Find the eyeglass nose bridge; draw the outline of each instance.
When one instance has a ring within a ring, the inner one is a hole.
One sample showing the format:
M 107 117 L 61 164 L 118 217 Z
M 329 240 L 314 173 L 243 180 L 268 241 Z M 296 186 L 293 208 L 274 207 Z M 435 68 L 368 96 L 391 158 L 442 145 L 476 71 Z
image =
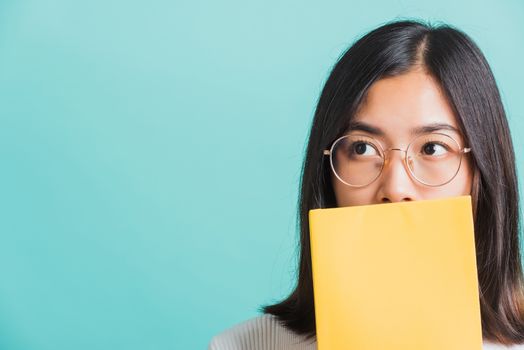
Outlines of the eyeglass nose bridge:
M 384 156 L 383 155 L 384 161 L 386 158 L 386 154 L 390 151 L 399 151 L 404 152 L 405 157 L 407 157 L 407 152 L 408 152 L 407 148 L 406 150 L 399 148 L 391 148 L 383 150 Z
M 389 158 L 390 157 L 385 155 L 387 155 L 389 151 L 399 151 L 404 153 L 404 156 L 402 160 L 407 166 L 409 175 L 414 176 L 411 169 L 411 164 L 412 160 L 410 156 L 408 159 L 408 149 L 405 150 L 400 148 L 388 148 L 390 149 L 383 150 L 384 155 L 383 156 L 383 166 L 380 173 L 382 173 L 383 168 L 386 164 L 386 162 Z
M 405 150 L 398 148 L 390 148 L 385 150 L 384 149 L 384 153 L 385 153 L 392 150 L 403 151 L 401 152 L 407 153 L 407 150 Z

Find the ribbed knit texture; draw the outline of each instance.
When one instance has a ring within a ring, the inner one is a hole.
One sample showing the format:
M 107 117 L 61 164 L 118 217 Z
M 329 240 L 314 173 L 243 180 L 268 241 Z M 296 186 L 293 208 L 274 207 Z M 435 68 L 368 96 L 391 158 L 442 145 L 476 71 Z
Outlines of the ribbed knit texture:
M 275 316 L 265 314 L 248 320 L 234 326 L 213 337 L 209 343 L 208 350 L 316 350 L 317 348 L 315 339 L 307 341 L 303 336 L 300 336 L 280 325 Z M 502 345 L 483 342 L 483 350 L 498 350 L 507 349 L 524 350 L 524 345 L 516 345 L 508 347 Z

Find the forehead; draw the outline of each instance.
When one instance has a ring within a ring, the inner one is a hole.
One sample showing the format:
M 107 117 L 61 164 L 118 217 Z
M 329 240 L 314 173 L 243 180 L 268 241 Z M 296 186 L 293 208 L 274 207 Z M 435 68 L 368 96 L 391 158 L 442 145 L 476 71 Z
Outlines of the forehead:
M 398 76 L 385 78 L 374 83 L 369 89 L 365 99 L 351 122 L 363 122 L 378 127 L 383 130 L 387 138 L 394 139 L 411 137 L 411 130 L 431 124 L 448 124 L 459 130 L 458 123 L 451 107 L 434 78 L 421 70 L 414 70 Z M 448 131 L 458 136 L 453 131 Z

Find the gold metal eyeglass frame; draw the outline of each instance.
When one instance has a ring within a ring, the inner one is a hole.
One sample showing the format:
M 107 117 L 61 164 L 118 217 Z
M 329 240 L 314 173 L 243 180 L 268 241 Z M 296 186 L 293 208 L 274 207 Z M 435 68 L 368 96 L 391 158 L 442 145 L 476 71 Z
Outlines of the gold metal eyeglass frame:
M 440 187 L 452 181 L 459 172 L 462 162 L 463 155 L 470 152 L 472 148 L 461 148 L 460 144 L 455 139 L 449 135 L 441 133 L 434 132 L 426 135 L 418 136 L 412 139 L 405 150 L 398 148 L 389 148 L 384 150 L 380 142 L 378 142 L 375 138 L 362 134 L 346 134 L 336 139 L 332 144 L 330 148 L 323 151 L 323 155 L 328 155 L 330 160 L 331 169 L 336 177 L 343 183 L 348 186 L 358 188 L 368 186 L 379 178 L 382 173 L 386 160 L 386 152 L 393 150 L 404 152 L 403 162 L 408 170 L 409 175 L 417 181 L 427 186 L 434 187 Z M 419 179 L 413 172 L 408 163 L 407 155 L 411 145 L 416 140 L 421 136 L 434 135 L 434 134 L 446 136 L 452 140 L 458 147 L 460 155 L 459 164 L 455 173 L 449 180 L 441 184 L 435 185 L 429 184 Z M 376 177 L 374 178 L 368 183 L 364 185 L 353 185 L 348 183 L 342 179 L 340 177 L 335 170 L 332 156 L 334 148 L 338 142 L 349 136 L 357 136 L 369 138 L 380 148 L 382 161 L 381 168 Z

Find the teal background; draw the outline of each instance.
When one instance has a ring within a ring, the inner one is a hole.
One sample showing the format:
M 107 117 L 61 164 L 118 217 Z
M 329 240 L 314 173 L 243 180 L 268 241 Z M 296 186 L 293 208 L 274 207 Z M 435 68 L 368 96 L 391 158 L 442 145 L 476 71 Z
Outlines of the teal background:
M 522 97 L 524 42 L 524 1 L 321 1 L 130 1 L 0 0 L 0 349 L 203 349 L 215 333 L 256 315 L 259 306 L 282 299 L 292 289 L 296 259 L 296 204 L 301 162 L 311 118 L 323 83 L 340 53 L 362 34 L 391 19 L 412 17 L 455 24 L 474 38 L 486 55 L 497 78 L 512 130 L 519 169 L 524 161 L 524 101 Z

